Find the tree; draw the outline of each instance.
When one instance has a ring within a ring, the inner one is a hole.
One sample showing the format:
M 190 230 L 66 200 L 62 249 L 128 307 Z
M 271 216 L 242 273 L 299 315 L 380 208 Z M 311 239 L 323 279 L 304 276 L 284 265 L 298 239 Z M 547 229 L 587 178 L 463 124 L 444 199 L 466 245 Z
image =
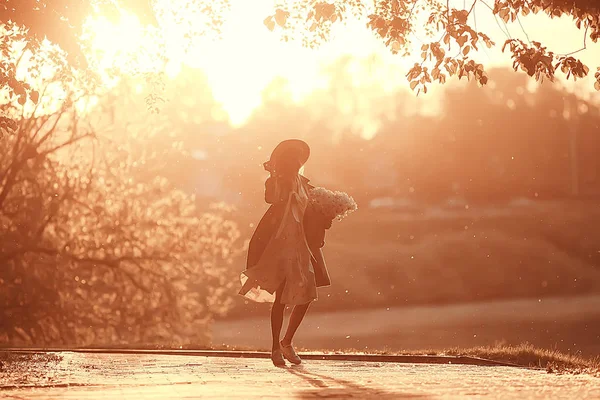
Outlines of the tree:
M 282 0 L 271 15 L 264 19 L 264 24 L 272 31 L 278 30 L 285 41 L 299 39 L 309 47 L 327 39 L 333 24 L 343 23 L 347 18 L 364 18 L 369 26 L 394 53 L 407 54 L 414 48 L 414 37 L 426 36 L 425 42 L 420 48 L 422 61 L 413 66 L 407 75 L 412 90 L 427 92 L 428 85 L 434 82 L 443 83 L 451 76 L 473 78 L 482 85 L 487 83 L 488 78 L 483 66 L 468 56 L 483 46 L 492 47 L 497 45 L 486 33 L 477 29 L 473 11 L 478 7 L 485 7 L 498 19 L 506 23 L 520 24 L 520 16 L 543 13 L 550 18 L 571 16 L 576 27 L 584 31 L 582 50 L 586 48 L 588 39 L 596 43 L 600 37 L 600 6 L 596 0 L 494 0 L 493 4 L 486 0 L 471 0 L 467 2 L 457 2 L 434 0 L 340 0 L 320 1 Z M 7 21 L 8 32 L 25 26 L 28 43 L 33 47 L 45 36 L 66 51 L 71 62 L 85 62 L 78 40 L 85 17 L 93 12 L 115 17 L 121 9 L 133 12 L 145 23 L 160 24 L 167 14 L 195 12 L 199 15 L 210 15 L 209 29 L 218 32 L 224 21 L 230 0 L 186 2 L 161 8 L 148 0 L 122 0 L 112 1 L 78 0 L 43 1 L 33 0 L 6 0 L 0 8 L 0 21 Z M 589 75 L 589 68 L 572 54 L 558 55 L 538 41 L 527 42 L 517 39 L 507 39 L 502 46 L 502 50 L 511 52 L 515 71 L 520 69 L 538 80 L 545 78 L 553 80 L 557 71 L 575 79 Z M 600 91 L 600 66 L 595 75 L 595 88 Z M 5 81 L 1 85 L 12 87 L 18 84 L 11 80 Z M 205 34 L 190 25 L 190 32 Z M 3 72 L 10 70 L 9 66 L 3 65 Z
M 229 0 L 203 0 L 184 2 L 156 2 L 148 0 L 3 0 L 0 3 L 0 53 L 2 57 L 0 64 L 0 89 L 7 89 L 10 98 L 18 99 L 23 104 L 29 100 L 35 103 L 39 98 L 39 94 L 31 89 L 28 82 L 17 74 L 16 64 L 11 47 L 16 43 L 24 45 L 24 49 L 36 55 L 40 52 L 46 58 L 45 62 L 63 70 L 62 79 L 71 79 L 76 74 L 86 74 L 91 83 L 97 77 L 97 68 L 89 68 L 87 54 L 89 42 L 84 39 L 86 18 L 93 16 L 103 16 L 114 22 L 125 12 L 135 15 L 144 26 L 155 26 L 161 24 L 172 26 L 177 25 L 179 30 L 185 31 L 181 38 L 181 46 L 186 47 L 195 36 L 218 36 L 229 4 Z M 166 62 L 167 43 L 165 37 L 153 36 L 154 43 L 153 56 L 158 64 Z M 0 114 L 0 130 L 11 131 L 14 127 L 14 121 L 5 115 Z M 161 100 L 159 93 L 151 93 L 147 99 L 149 108 L 154 110 L 157 102 Z
M 0 109 L 15 121 L 14 133 L 5 136 L 0 142 L 0 324 L 0 342 L 45 344 L 186 343 L 202 344 L 208 341 L 208 328 L 213 316 L 226 311 L 230 305 L 234 275 L 230 267 L 239 234 L 237 227 L 220 207 L 202 211 L 197 208 L 194 197 L 174 187 L 165 177 L 166 166 L 174 159 L 185 160 L 187 156 L 166 126 L 128 120 L 124 126 L 118 114 L 99 106 L 96 119 L 81 116 L 81 99 L 89 98 L 90 92 L 79 93 L 55 76 L 43 85 L 30 84 L 42 94 L 36 105 L 7 102 Z M 50 102 L 58 93 L 64 93 L 63 100 L 53 106 Z M 110 108 L 120 110 L 125 107 L 108 99 Z
M 566 15 L 572 17 L 577 28 L 584 30 L 582 50 L 586 48 L 587 39 L 597 42 L 600 37 L 600 4 L 593 0 L 497 0 L 491 5 L 484 0 L 473 0 L 466 2 L 456 2 L 432 0 L 378 0 L 371 2 L 348 0 L 332 1 L 282 2 L 273 15 L 266 18 L 264 23 L 271 30 L 280 29 L 285 39 L 299 35 L 308 46 L 326 39 L 333 25 L 353 16 L 366 18 L 369 26 L 394 53 L 409 54 L 416 36 L 428 37 L 420 48 L 421 62 L 413 66 L 407 74 L 411 89 L 426 92 L 429 84 L 433 82 L 444 83 L 450 76 L 473 78 L 482 85 L 487 84 L 488 78 L 483 65 L 475 62 L 469 55 L 473 50 L 477 51 L 481 46 L 492 47 L 496 44 L 486 33 L 477 30 L 473 12 L 477 6 L 486 7 L 496 18 L 508 23 L 520 23 L 520 16 L 542 13 L 554 18 Z M 511 51 L 514 71 L 521 70 L 538 80 L 545 78 L 553 80 L 557 70 L 574 79 L 588 75 L 589 68 L 571 54 L 557 55 L 539 42 L 528 43 L 518 39 L 508 39 L 503 44 L 502 51 Z M 596 75 L 595 89 L 600 91 L 600 66 Z M 456 7 L 453 3 L 462 3 Z
M 10 26 L 14 25 L 27 28 L 27 38 L 30 46 L 37 46 L 45 38 L 60 46 L 68 55 L 72 63 L 85 63 L 85 58 L 81 52 L 79 41 L 85 19 L 94 12 L 101 13 L 113 18 L 118 15 L 119 9 L 124 9 L 136 14 L 145 23 L 157 23 L 150 0 L 121 0 L 117 2 L 107 1 L 81 0 L 4 0 L 0 6 L 0 20 Z

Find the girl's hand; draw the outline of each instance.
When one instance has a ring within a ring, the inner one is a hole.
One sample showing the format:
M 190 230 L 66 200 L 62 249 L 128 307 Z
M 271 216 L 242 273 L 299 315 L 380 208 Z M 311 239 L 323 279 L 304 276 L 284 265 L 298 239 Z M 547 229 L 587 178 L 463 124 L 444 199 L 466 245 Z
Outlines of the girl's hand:
M 325 229 L 330 229 L 332 225 L 333 219 L 329 219 L 328 217 L 323 217 L 323 220 Z

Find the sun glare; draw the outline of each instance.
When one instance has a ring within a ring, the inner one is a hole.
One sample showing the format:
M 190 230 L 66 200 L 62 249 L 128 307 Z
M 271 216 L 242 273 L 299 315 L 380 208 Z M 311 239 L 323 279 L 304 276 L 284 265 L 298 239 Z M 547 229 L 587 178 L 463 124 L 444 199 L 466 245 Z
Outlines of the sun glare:
M 96 68 L 106 80 L 107 88 L 115 83 L 114 70 L 123 75 L 144 72 L 162 71 L 171 79 L 177 79 L 183 66 L 202 69 L 206 75 L 214 97 L 228 115 L 230 123 L 235 126 L 242 125 L 263 102 L 265 88 L 278 76 L 289 82 L 287 88 L 293 101 L 300 102 L 309 94 L 328 85 L 328 80 L 320 70 L 343 55 L 364 58 L 374 54 L 386 64 L 386 68 L 376 71 L 360 70 L 353 77 L 353 81 L 363 86 L 375 81 L 387 92 L 409 87 L 404 74 L 419 58 L 420 46 L 434 39 L 415 36 L 410 44 L 414 47 L 411 58 L 392 54 L 367 26 L 364 20 L 351 20 L 334 28 L 332 40 L 315 50 L 303 48 L 297 43 L 283 43 L 260 22 L 273 11 L 273 2 L 269 0 L 261 1 L 233 0 L 223 25 L 220 39 L 216 41 L 197 33 L 203 31 L 198 15 L 187 12 L 186 3 L 157 0 L 154 6 L 162 12 L 159 28 L 143 26 L 136 16 L 123 12 L 117 24 L 102 16 L 90 17 L 85 29 L 90 45 L 90 54 Z M 484 50 L 473 57 L 488 66 L 506 65 L 511 59 L 498 49 Z M 420 104 L 418 112 L 432 114 L 438 109 L 435 84 L 433 90 Z M 488 23 L 486 31 L 501 42 L 503 33 L 496 30 L 485 10 L 478 10 L 480 21 Z M 547 20 L 540 17 L 523 20 L 532 33 Z M 355 115 L 357 123 L 370 117 Z M 363 130 L 373 132 L 373 124 L 369 123 Z
M 114 23 L 104 16 L 90 17 L 86 23 L 83 38 L 90 45 L 88 54 L 96 71 L 101 74 L 107 84 L 113 80 L 112 72 L 116 71 L 120 74 L 131 74 L 137 72 L 152 72 L 163 68 L 162 61 L 159 56 L 160 52 L 156 42 L 156 35 L 153 29 L 143 26 L 136 16 L 123 11 L 118 22 Z
M 318 50 L 305 49 L 298 43 L 283 43 L 260 22 L 272 11 L 270 2 L 231 1 L 232 7 L 223 27 L 221 39 L 217 41 L 200 38 L 189 38 L 183 30 L 180 17 L 161 20 L 161 31 L 157 33 L 141 25 L 137 17 L 123 12 L 119 21 L 115 23 L 102 16 L 90 18 L 86 26 L 90 48 L 90 55 L 95 61 L 95 66 L 105 77 L 107 85 L 111 86 L 114 80 L 109 72 L 116 71 L 123 75 L 139 71 L 163 70 L 170 79 L 176 79 L 183 66 L 202 69 L 206 74 L 214 96 L 229 116 L 230 123 L 235 126 L 243 124 L 262 103 L 264 90 L 277 77 L 284 78 L 288 83 L 287 88 L 293 101 L 299 102 L 315 90 L 326 87 L 328 82 L 320 71 L 323 65 L 334 60 L 342 54 L 351 54 L 362 56 L 385 49 L 364 27 L 362 23 L 351 23 L 336 33 L 333 40 Z M 403 73 L 396 71 L 394 76 L 388 76 L 389 88 L 404 84 Z M 405 60 L 397 58 L 394 63 L 404 69 L 410 64 Z M 163 9 L 171 3 L 162 1 L 158 3 Z

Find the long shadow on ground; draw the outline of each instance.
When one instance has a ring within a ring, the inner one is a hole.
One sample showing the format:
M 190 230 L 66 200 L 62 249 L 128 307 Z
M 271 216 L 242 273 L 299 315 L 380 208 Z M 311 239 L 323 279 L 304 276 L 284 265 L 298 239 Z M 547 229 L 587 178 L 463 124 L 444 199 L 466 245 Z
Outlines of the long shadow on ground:
M 331 398 L 345 398 L 372 399 L 374 398 L 386 400 L 397 399 L 426 399 L 430 397 L 422 394 L 410 393 L 394 392 L 381 389 L 365 387 L 354 382 L 311 372 L 305 366 L 299 365 L 286 368 L 286 371 L 303 379 L 316 389 L 302 391 L 298 395 L 298 399 Z

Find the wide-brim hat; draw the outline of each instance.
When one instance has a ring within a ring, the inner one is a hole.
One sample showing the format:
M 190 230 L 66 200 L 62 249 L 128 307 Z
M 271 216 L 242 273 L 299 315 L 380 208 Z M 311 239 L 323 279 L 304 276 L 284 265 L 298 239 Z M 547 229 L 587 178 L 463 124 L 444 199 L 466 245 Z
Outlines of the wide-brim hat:
M 303 166 L 308 160 L 310 156 L 310 146 L 305 142 L 298 139 L 290 139 L 281 142 L 276 146 L 271 155 L 269 162 L 274 164 L 283 163 L 291 161 L 295 161 L 299 166 Z

